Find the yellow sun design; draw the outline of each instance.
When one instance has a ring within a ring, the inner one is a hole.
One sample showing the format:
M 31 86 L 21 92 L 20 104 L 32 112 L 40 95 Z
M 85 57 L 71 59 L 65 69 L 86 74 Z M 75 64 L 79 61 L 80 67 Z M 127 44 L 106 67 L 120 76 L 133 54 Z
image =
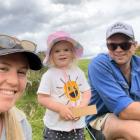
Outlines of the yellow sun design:
M 65 83 L 64 87 L 64 91 L 65 95 L 69 98 L 67 99 L 70 99 L 70 101 L 77 101 L 80 97 L 80 93 L 77 83 L 74 81 L 69 81 Z
M 81 86 L 81 84 L 78 85 L 76 81 L 78 78 L 78 76 L 75 81 L 70 80 L 70 76 L 69 75 L 69 80 L 66 82 L 61 79 L 59 80 L 63 81 L 61 82 L 65 84 L 64 85 L 63 87 L 56 87 L 60 89 L 61 88 L 63 88 L 64 91 L 65 92 L 58 97 L 61 97 L 65 95 L 68 99 L 68 102 L 71 101 L 75 102 L 79 100 L 80 98 L 80 93 L 79 86 Z

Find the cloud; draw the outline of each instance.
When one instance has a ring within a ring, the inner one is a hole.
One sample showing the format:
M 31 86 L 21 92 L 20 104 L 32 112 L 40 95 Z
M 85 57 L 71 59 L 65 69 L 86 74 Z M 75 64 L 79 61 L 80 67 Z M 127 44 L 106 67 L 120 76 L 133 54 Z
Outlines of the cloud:
M 52 0 L 52 3 L 58 4 L 71 5 L 77 5 L 81 3 L 83 1 L 81 0 L 67 0 L 69 1 L 65 0 Z
M 63 30 L 68 32 L 77 40 L 83 45 L 85 49 L 84 54 L 85 56 L 95 54 L 106 51 L 105 42 L 105 34 L 107 27 L 111 24 L 116 21 L 123 21 L 128 23 L 132 25 L 135 31 L 136 39 L 140 41 L 139 37 L 140 31 L 139 32 L 140 18 L 139 14 L 140 12 L 140 0 L 124 0 L 122 3 L 122 0 L 100 0 L 96 1 L 90 0 L 39 0 L 41 1 L 27 0 L 22 1 L 16 0 L 0 0 L 0 32 L 3 34 L 14 35 L 21 39 L 28 39 L 33 41 L 38 44 L 38 51 L 46 50 L 46 39 L 49 34 L 58 30 Z

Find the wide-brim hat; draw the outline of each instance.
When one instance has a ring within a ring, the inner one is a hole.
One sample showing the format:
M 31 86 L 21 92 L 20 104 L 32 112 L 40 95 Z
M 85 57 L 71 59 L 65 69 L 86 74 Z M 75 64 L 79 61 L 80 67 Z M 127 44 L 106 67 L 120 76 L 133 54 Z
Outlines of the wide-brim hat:
M 1 56 L 17 53 L 23 53 L 27 58 L 29 65 L 30 69 L 33 70 L 40 70 L 42 68 L 42 64 L 41 60 L 38 55 L 34 52 L 29 51 L 24 49 L 21 45 L 16 45 L 15 47 L 11 48 L 1 48 L 0 46 L 0 56 Z
M 43 64 L 46 65 L 48 65 L 49 61 L 50 52 L 52 48 L 57 42 L 62 41 L 67 41 L 71 43 L 73 45 L 75 54 L 77 58 L 78 56 L 78 58 L 82 57 L 83 53 L 83 47 L 80 43 L 75 40 L 67 33 L 62 31 L 58 31 L 58 32 L 53 33 L 50 35 L 49 36 L 47 42 L 47 49 L 45 59 L 43 60 Z

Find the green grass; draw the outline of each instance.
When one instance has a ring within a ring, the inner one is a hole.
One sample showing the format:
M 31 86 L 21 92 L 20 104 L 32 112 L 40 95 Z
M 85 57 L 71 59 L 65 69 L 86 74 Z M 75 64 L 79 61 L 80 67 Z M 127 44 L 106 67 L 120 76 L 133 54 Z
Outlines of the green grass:
M 30 72 L 30 76 L 29 79 L 32 83 L 32 85 L 29 84 L 27 87 L 27 89 L 22 98 L 17 104 L 18 108 L 19 108 L 24 111 L 27 116 L 28 119 L 32 126 L 33 134 L 33 140 L 42 140 L 43 124 L 43 119 L 42 121 L 45 111 L 45 109 L 37 103 L 37 98 L 36 91 L 38 87 L 38 85 L 40 81 L 41 75 L 47 70 L 44 68 L 38 72 Z M 85 73 L 87 77 L 87 68 L 89 61 L 90 60 L 85 59 L 84 60 L 80 60 L 80 61 L 79 65 L 81 69 L 85 72 Z M 89 134 L 88 134 L 86 130 L 85 133 L 86 140 L 90 140 Z

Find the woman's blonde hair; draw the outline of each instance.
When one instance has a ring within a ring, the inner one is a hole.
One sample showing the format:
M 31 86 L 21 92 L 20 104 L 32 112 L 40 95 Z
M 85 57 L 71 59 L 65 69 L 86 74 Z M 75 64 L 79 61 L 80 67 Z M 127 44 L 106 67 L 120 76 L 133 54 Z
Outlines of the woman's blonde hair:
M 19 120 L 18 119 L 16 114 L 21 112 L 20 110 L 15 107 L 14 107 L 8 111 L 1 114 L 2 116 L 2 121 L 3 121 L 6 133 L 6 140 L 25 140 L 22 128 Z

